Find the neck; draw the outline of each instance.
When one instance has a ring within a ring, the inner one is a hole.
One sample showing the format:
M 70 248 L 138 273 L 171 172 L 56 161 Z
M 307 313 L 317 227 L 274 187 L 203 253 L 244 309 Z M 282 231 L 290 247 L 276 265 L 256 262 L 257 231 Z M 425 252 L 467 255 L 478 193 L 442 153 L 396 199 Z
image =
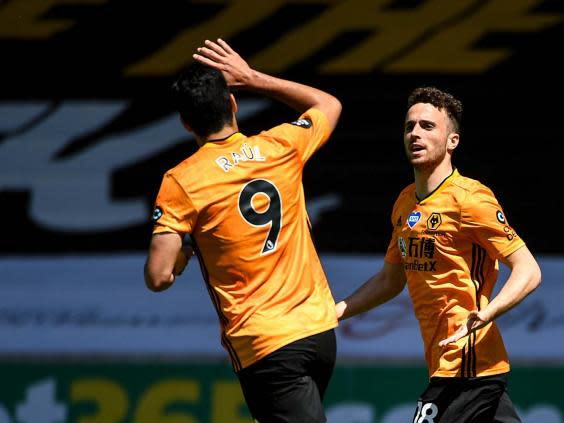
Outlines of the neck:
M 449 162 L 444 162 L 433 168 L 414 168 L 414 172 L 416 189 L 416 195 L 419 200 L 423 199 L 435 190 L 447 177 L 451 175 L 453 171 L 453 165 Z
M 237 132 L 238 132 L 238 126 L 236 120 L 234 122 L 225 126 L 219 131 L 211 133 L 207 136 L 203 138 L 199 137 L 196 137 L 199 146 L 203 146 L 205 143 L 210 142 L 223 140 L 227 138 Z

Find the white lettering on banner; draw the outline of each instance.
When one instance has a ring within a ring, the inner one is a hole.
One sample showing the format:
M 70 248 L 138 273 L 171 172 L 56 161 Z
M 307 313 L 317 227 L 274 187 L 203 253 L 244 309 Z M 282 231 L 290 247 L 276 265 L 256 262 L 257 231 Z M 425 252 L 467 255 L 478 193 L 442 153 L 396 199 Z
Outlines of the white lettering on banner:
M 414 403 L 404 403 L 393 407 L 384 414 L 381 419 L 381 423 L 387 423 L 410 422 L 413 420 L 415 410 Z
M 0 104 L 0 133 L 5 136 L 11 132 L 20 131 L 24 129 L 26 125 L 32 124 L 34 120 L 40 118 L 43 113 L 47 113 L 51 107 L 49 104 L 42 103 L 18 102 L 19 103 Z
M 564 417 L 558 409 L 557 407 L 547 404 L 538 404 L 528 408 L 529 409 L 524 410 L 517 406 L 516 407 L 517 414 L 521 417 L 523 423 L 564 423 Z
M 16 405 L 16 418 L 12 419 L 5 405 L 0 403 L 0 423 L 67 423 L 69 410 L 76 403 L 87 399 L 97 405 L 95 414 L 89 416 L 94 421 L 121 421 L 129 402 L 128 393 L 123 387 L 111 380 L 91 380 L 77 379 L 72 384 L 71 391 L 76 392 L 79 386 L 87 396 L 79 396 L 63 397 L 61 401 L 56 400 L 56 381 L 52 379 L 45 379 L 27 387 L 24 401 Z M 415 408 L 413 403 L 398 403 L 382 412 L 371 402 L 338 402 L 327 406 L 327 423 L 388 423 L 407 422 L 412 420 Z M 173 402 L 178 399 L 175 395 L 182 391 L 184 400 L 193 399 L 198 387 L 197 382 L 189 380 L 169 381 L 164 380 L 156 383 L 147 391 L 138 403 L 129 405 L 137 409 L 136 418 L 132 421 L 139 422 L 147 420 L 139 410 L 151 412 L 160 417 L 164 411 L 153 409 L 157 405 L 162 404 L 163 400 Z M 516 406 L 517 412 L 523 423 L 563 423 L 563 416 L 557 405 L 548 403 L 535 403 L 529 405 L 526 409 Z M 227 418 L 232 415 L 225 408 L 226 396 L 237 399 L 238 385 L 233 381 L 231 395 L 221 395 L 221 408 Z M 101 390 L 102 385 L 107 388 L 112 388 L 109 392 Z M 215 386 L 227 387 L 225 382 Z M 90 396 L 91 392 L 98 392 L 98 395 Z M 186 421 L 192 421 L 186 413 Z M 242 404 L 235 401 L 235 406 Z M 115 396 L 109 398 L 109 393 Z M 377 398 L 374 403 L 379 404 Z
M 91 133 L 109 123 L 128 106 L 125 102 L 66 102 L 26 131 L 9 135 L 0 145 L 0 191 L 19 190 L 31 190 L 30 218 L 38 225 L 52 230 L 90 232 L 114 229 L 146 222 L 149 216 L 144 199 L 115 200 L 111 196 L 111 179 L 114 171 L 152 156 L 175 145 L 182 139 L 192 138 L 182 127 L 176 115 L 171 115 L 144 127 L 104 138 L 84 150 L 64 158 L 56 158 L 56 154 L 76 138 Z M 0 113 L 13 114 L 21 124 L 41 112 L 23 104 L 1 104 Z M 268 104 L 267 100 L 242 100 L 239 107 L 238 118 L 243 120 L 263 110 Z M 2 122 L 10 121 L 9 116 L 3 115 Z M 17 127 L 4 124 L 4 127 L 13 130 Z
M 66 422 L 67 414 L 67 409 L 65 405 L 56 401 L 56 382 L 52 379 L 48 379 L 40 382 L 28 387 L 26 395 L 25 402 L 18 405 L 16 409 L 16 417 L 18 422 L 25 423 L 62 423 Z
M 372 423 L 375 421 L 374 416 L 374 410 L 372 405 L 365 403 L 348 402 L 344 403 L 340 403 L 332 406 L 327 410 L 327 419 L 328 423 Z
M 308 201 L 307 206 L 307 212 L 310 219 L 312 225 L 314 225 L 321 219 L 321 215 L 328 211 L 335 210 L 339 209 L 342 204 L 342 199 L 341 195 L 334 193 L 329 193 L 312 199 Z
M 211 304 L 197 262 L 192 262 L 179 281 L 172 292 L 167 291 L 157 296 L 139 286 L 139 274 L 146 257 L 141 254 L 44 257 L 0 257 L 2 280 L 0 316 L 0 354 L 43 353 L 65 352 L 74 354 L 113 353 L 202 355 L 224 359 L 225 353 L 217 338 L 208 334 L 217 332 L 217 316 Z M 543 273 L 543 286 L 498 321 L 511 360 L 548 360 L 564 364 L 564 311 L 561 306 L 564 290 L 561 280 L 564 273 L 564 258 L 538 257 Z M 414 316 L 406 289 L 397 298 L 360 316 L 342 321 L 337 330 L 340 357 L 347 359 L 380 359 L 393 358 L 423 361 L 424 353 L 417 321 Z M 335 299 L 344 298 L 358 285 L 373 274 L 383 260 L 382 256 L 321 255 L 321 260 Z M 500 265 L 498 291 L 509 273 L 505 267 Z
M 327 410 L 327 417 L 328 423 L 386 423 L 409 422 L 413 420 L 414 414 L 416 408 L 414 404 L 406 403 L 402 403 L 394 406 L 382 414 L 377 415 L 375 407 L 372 403 L 354 402 L 343 402 L 330 406 Z M 556 406 L 545 404 L 535 404 L 524 410 L 517 407 L 517 412 L 523 423 L 564 423 L 562 414 Z

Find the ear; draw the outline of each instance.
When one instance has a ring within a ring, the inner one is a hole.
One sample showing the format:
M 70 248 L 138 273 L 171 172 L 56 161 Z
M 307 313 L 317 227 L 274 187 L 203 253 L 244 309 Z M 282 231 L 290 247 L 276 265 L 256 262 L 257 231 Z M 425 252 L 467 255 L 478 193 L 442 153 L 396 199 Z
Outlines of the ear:
M 238 110 L 238 106 L 234 96 L 233 94 L 230 94 L 230 99 L 231 107 L 233 114 L 236 114 Z
M 457 147 L 459 143 L 460 137 L 458 133 L 450 133 L 447 140 L 447 149 L 450 153 L 451 152 Z

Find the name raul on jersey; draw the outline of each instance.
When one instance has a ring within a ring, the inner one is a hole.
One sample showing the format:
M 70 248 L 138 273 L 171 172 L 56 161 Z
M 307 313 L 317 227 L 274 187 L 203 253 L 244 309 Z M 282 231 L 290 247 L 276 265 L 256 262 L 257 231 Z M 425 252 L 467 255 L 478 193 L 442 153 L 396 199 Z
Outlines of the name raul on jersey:
M 266 159 L 261 155 L 259 147 L 257 145 L 251 146 L 245 142 L 241 147 L 239 151 L 233 151 L 225 155 L 220 156 L 215 159 L 216 164 L 225 172 L 228 172 L 242 162 L 253 161 L 265 161 Z

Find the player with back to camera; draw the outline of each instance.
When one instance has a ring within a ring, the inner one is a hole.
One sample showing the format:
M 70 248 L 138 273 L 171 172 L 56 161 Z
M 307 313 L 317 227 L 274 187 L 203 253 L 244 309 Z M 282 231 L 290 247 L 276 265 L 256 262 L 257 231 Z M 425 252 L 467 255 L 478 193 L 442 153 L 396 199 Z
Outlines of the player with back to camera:
M 415 182 L 401 192 L 394 205 L 391 218 L 393 230 L 382 269 L 351 295 L 336 305 L 340 320 L 368 310 L 393 298 L 402 291 L 406 283 L 421 330 L 430 379 L 427 389 L 421 394 L 413 423 L 520 422 L 506 389 L 510 366 L 501 336 L 494 320 L 518 304 L 539 285 L 541 277 L 539 266 L 523 241 L 509 225 L 492 191 L 478 181 L 462 176 L 452 164 L 452 156 L 460 140 L 461 102 L 451 95 L 433 87 L 422 87 L 414 90 L 409 97 L 404 129 L 404 145 L 408 160 L 413 165 Z M 510 274 L 499 293 L 490 300 L 498 272 L 498 260 L 510 268 Z
M 334 329 L 338 323 L 332 294 L 311 238 L 302 182 L 303 167 L 310 157 L 326 142 L 336 125 L 341 112 L 341 104 L 334 96 L 315 88 L 264 74 L 253 69 L 222 39 L 213 42 L 207 40 L 194 56 L 195 62 L 177 78 L 173 85 L 174 102 L 186 129 L 194 134 L 199 146 L 198 151 L 165 174 L 157 197 L 153 219 L 155 224 L 145 267 L 145 282 L 151 290 L 160 291 L 169 288 L 188 262 L 193 249 L 199 260 L 206 285 L 220 321 L 222 343 L 229 355 L 251 414 L 258 422 L 326 422 L 322 400 L 334 368 L 336 349 Z M 236 116 L 237 103 L 229 88 L 245 89 L 268 96 L 289 105 L 300 114 L 296 120 L 248 137 L 239 132 Z M 190 235 L 194 247 L 183 245 L 183 236 Z

